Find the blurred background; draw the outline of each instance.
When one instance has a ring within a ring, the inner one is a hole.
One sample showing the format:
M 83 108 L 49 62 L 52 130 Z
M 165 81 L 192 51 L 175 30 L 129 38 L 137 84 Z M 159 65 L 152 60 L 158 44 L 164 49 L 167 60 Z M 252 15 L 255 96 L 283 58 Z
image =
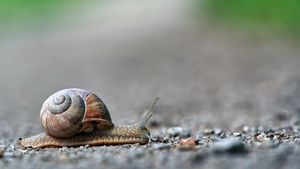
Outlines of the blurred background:
M 110 110 L 114 123 L 125 123 L 138 121 L 142 111 L 150 105 L 156 96 L 161 97 L 152 122 L 162 126 L 174 126 L 179 125 L 194 130 L 207 126 L 231 128 L 246 124 L 253 125 L 281 125 L 297 119 L 300 108 L 300 53 L 299 42 L 300 14 L 299 9 L 300 1 L 296 0 L 285 1 L 281 0 L 229 0 L 225 1 L 209 0 L 160 0 L 144 1 L 137 0 L 109 1 L 93 1 L 9 0 L 2 0 L 0 6 L 0 124 L 8 134 L 22 133 L 21 128 L 28 129 L 28 136 L 41 130 L 39 122 L 39 110 L 44 100 L 53 93 L 64 88 L 75 87 L 91 90 L 100 96 Z

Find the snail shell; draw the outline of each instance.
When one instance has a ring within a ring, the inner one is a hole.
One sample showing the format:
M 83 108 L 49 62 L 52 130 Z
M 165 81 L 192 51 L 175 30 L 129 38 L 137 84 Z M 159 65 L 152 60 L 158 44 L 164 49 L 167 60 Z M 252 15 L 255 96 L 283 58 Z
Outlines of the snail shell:
M 115 127 L 111 120 L 110 114 L 106 106 L 98 96 L 91 92 L 81 89 L 73 88 L 71 89 L 67 89 L 61 90 L 55 93 L 48 98 L 43 104 L 40 114 L 40 120 L 45 132 L 49 135 L 56 138 L 65 138 L 70 137 L 80 132 L 90 132 L 96 130 L 107 129 Z

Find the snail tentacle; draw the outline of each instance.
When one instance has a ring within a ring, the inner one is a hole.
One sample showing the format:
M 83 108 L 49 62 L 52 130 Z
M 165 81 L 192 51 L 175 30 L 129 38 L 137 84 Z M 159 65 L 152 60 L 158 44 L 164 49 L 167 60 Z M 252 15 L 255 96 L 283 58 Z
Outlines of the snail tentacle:
M 159 97 L 156 97 L 156 98 L 154 102 L 151 107 L 144 112 L 144 115 L 140 122 L 139 126 L 140 126 L 141 129 L 146 128 L 146 126 L 149 120 L 153 113 L 153 110 L 159 99 Z

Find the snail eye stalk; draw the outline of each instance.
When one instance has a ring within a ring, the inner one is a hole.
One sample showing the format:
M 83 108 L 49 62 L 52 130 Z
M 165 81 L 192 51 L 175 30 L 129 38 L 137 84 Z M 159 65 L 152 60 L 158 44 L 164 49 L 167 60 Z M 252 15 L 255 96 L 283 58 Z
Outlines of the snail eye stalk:
M 159 97 L 156 97 L 155 101 L 154 102 L 151 107 L 144 112 L 144 115 L 140 123 L 140 128 L 144 129 L 145 127 L 146 129 L 146 126 L 149 120 L 153 113 L 153 110 L 159 99 Z

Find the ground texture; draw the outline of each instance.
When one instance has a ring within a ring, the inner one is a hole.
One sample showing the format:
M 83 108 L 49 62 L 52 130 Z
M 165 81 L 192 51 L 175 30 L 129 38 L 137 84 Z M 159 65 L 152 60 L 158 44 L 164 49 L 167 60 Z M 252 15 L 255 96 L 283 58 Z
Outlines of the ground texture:
M 288 38 L 265 36 L 253 33 L 249 34 L 232 30 L 224 30 L 211 26 L 194 24 L 188 16 L 185 3 L 180 1 L 155 2 L 128 2 L 120 4 L 108 4 L 96 12 L 92 10 L 78 18 L 78 23 L 60 24 L 37 31 L 31 32 L 24 28 L 23 32 L 2 38 L 0 44 L 0 168 L 174 168 L 300 168 L 300 69 L 300 52 L 298 43 Z M 34 150 L 30 149 L 20 149 L 16 144 L 19 137 L 23 138 L 42 132 L 39 121 L 39 110 L 44 100 L 51 94 L 61 89 L 71 87 L 83 88 L 95 92 L 104 101 L 111 113 L 111 117 L 116 124 L 137 123 L 142 113 L 153 101 L 157 95 L 161 98 L 148 125 L 152 135 L 150 143 L 146 145 L 136 145 L 66 148 L 54 148 Z

